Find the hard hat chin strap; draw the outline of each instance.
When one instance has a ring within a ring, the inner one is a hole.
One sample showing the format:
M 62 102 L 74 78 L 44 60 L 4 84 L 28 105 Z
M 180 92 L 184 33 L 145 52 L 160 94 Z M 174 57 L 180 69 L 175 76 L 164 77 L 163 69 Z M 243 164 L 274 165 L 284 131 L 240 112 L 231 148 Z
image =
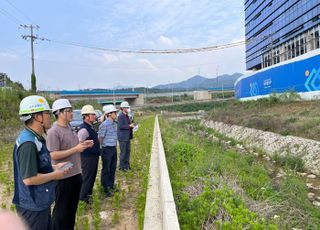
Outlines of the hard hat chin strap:
M 38 122 L 42 124 L 40 125 L 43 125 L 43 113 L 41 113 L 42 119 L 42 121 L 38 121 L 35 117 L 34 115 L 33 118 L 33 119 Z
M 40 123 L 41 126 L 43 130 L 43 134 L 44 132 L 46 135 L 46 130 L 44 126 L 44 120 L 43 113 L 41 113 L 42 121 L 40 121 L 36 119 L 34 114 L 31 115 L 27 115 L 31 117 L 29 119 L 33 118 L 33 120 L 39 123 Z

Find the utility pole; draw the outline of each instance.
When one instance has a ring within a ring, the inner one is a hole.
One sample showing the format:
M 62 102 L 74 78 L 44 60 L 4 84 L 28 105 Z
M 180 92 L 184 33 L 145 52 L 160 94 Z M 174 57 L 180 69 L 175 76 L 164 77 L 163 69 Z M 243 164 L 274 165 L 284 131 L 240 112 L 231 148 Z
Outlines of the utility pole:
M 34 29 L 38 29 L 41 28 L 37 25 L 32 25 L 33 24 L 29 25 L 19 25 L 22 27 L 26 29 L 30 29 L 30 35 L 22 35 L 22 38 L 26 40 L 30 39 L 31 45 L 31 54 L 32 66 L 31 83 L 31 91 L 35 93 L 37 89 L 36 86 L 35 66 L 34 63 L 34 48 L 33 44 L 35 40 L 39 39 L 41 39 L 36 36 L 34 36 Z M 42 38 L 41 40 L 43 40 Z
M 172 105 L 174 101 L 173 94 L 173 85 L 171 85 L 172 95 Z
M 113 88 L 113 105 L 116 105 L 115 100 L 115 90 Z
M 222 90 L 223 100 L 224 98 L 224 85 L 222 83 Z

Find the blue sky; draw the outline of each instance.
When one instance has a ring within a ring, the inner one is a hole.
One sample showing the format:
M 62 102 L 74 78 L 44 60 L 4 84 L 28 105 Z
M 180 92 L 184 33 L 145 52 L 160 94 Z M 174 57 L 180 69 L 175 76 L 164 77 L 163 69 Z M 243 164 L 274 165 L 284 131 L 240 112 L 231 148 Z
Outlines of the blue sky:
M 107 0 L 77 1 L 71 0 L 67 1 L 13 0 L 0 0 L 0 20 L 2 31 L 0 38 L 0 71 L 8 74 L 10 78 L 21 83 L 28 88 L 30 84 L 31 65 L 30 54 L 30 42 L 21 39 L 21 35 L 29 33 L 25 29 L 19 28 L 19 24 L 36 24 L 41 27 L 37 32 L 38 36 L 48 39 L 80 43 L 96 47 L 133 50 L 142 49 L 168 49 L 205 47 L 239 41 L 244 39 L 244 17 L 243 0 L 147 0 L 127 0 L 111 1 Z M 245 61 L 244 46 L 222 50 L 202 53 L 180 54 L 143 54 L 115 53 L 65 45 L 53 42 L 43 41 L 38 41 L 35 45 L 35 68 L 39 89 L 51 90 L 64 89 L 97 88 L 111 88 L 117 85 L 142 86 L 150 87 L 159 84 L 176 82 L 185 80 L 197 74 L 211 78 L 221 74 L 239 72 L 245 72 Z

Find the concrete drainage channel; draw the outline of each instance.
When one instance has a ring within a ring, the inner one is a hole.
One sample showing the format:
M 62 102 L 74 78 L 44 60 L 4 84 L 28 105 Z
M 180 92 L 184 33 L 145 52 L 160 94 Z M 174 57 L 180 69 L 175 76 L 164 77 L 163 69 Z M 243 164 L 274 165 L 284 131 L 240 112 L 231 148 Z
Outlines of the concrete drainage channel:
M 154 129 L 152 149 L 149 173 L 149 180 L 146 201 L 144 223 L 144 230 L 155 229 L 165 229 L 176 230 L 180 229 L 173 194 L 166 162 L 165 154 L 158 120 L 158 116 L 156 116 L 155 124 Z

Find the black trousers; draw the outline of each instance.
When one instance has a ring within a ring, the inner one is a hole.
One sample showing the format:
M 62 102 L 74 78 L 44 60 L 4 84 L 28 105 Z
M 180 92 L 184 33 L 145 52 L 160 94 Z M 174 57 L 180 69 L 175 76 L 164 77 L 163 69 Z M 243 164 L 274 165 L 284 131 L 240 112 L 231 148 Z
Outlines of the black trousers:
M 102 148 L 102 163 L 101 182 L 102 186 L 103 186 L 106 193 L 111 189 L 114 189 L 115 175 L 116 168 L 117 162 L 117 151 L 116 146 L 108 146 Z
M 55 204 L 52 215 L 52 226 L 53 230 L 69 230 L 74 229 L 75 221 L 75 217 L 79 200 L 80 190 L 81 190 L 82 178 L 81 174 L 77 174 L 77 175 L 64 179 L 58 181 L 56 188 L 56 195 Z
M 119 141 L 120 149 L 120 169 L 124 169 L 126 170 L 130 168 L 130 140 L 126 141 Z
M 49 206 L 47 209 L 40 211 L 32 211 L 16 206 L 16 210 L 19 216 L 24 220 L 27 225 L 28 229 L 33 230 L 50 230 L 51 228 L 51 210 Z
M 99 158 L 99 156 L 83 156 L 81 154 L 82 179 L 82 185 L 80 195 L 80 200 L 87 202 L 89 201 L 89 198 L 92 194 L 93 188 L 95 181 L 97 173 Z

